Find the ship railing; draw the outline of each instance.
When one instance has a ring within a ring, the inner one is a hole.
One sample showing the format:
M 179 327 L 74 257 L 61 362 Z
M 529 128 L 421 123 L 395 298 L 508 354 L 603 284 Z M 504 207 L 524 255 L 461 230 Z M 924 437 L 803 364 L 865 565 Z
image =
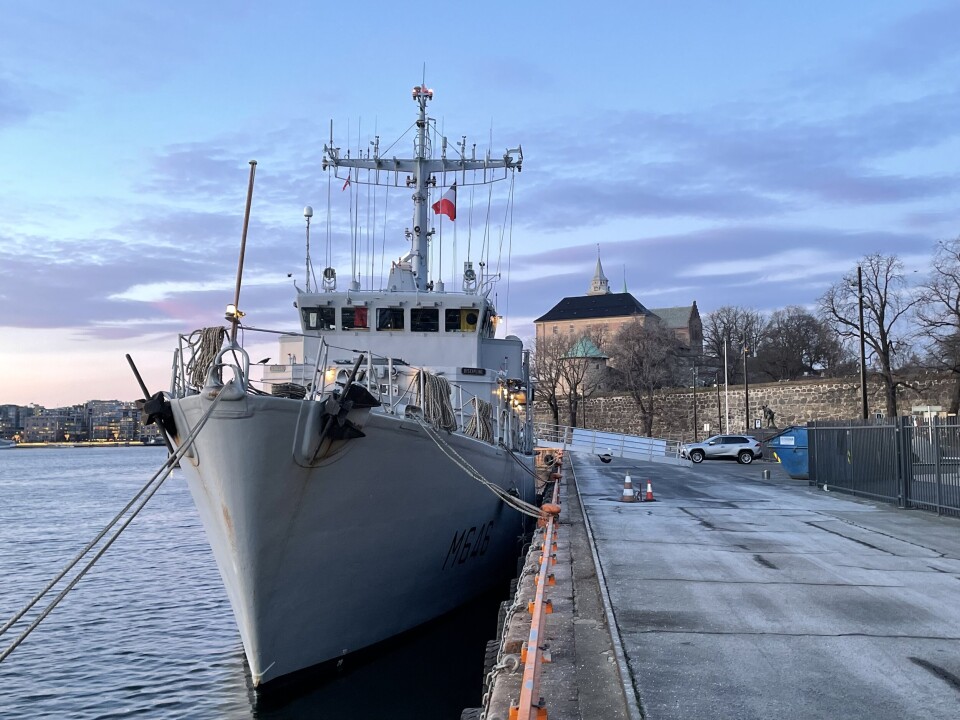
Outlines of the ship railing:
M 383 402 L 380 412 L 393 415 L 401 414 L 407 405 L 415 404 L 418 391 L 419 397 L 424 398 L 423 376 L 420 371 L 434 372 L 433 368 L 410 365 L 400 360 L 365 349 L 352 348 L 330 345 L 321 337 L 321 347 L 314 375 L 314 385 L 322 396 L 330 389 L 346 381 L 346 372 L 360 354 L 366 356 L 362 376 L 355 379 Z M 457 381 L 449 381 L 453 411 L 458 421 L 458 431 L 463 432 L 472 418 L 476 415 L 481 402 L 491 405 L 493 424 L 493 443 L 501 442 L 509 448 L 519 447 L 521 431 L 524 423 L 518 410 L 512 407 L 510 395 L 489 383 L 484 388 L 493 388 L 496 397 L 493 401 L 474 392 Z M 346 352 L 350 356 L 331 363 L 329 356 L 334 350 Z
M 561 447 L 565 445 L 569 450 L 619 457 L 677 464 L 687 464 L 680 456 L 681 444 L 678 440 L 640 436 L 538 422 L 534 424 L 534 436 L 539 446 Z
M 326 338 L 320 336 L 315 357 L 300 364 L 291 364 L 289 381 L 299 393 L 289 397 L 301 397 L 307 401 L 321 400 L 344 382 L 360 354 L 366 357 L 355 381 L 363 385 L 384 403 L 380 412 L 395 415 L 404 412 L 407 405 L 415 404 L 417 395 L 417 378 L 421 370 L 431 371 L 370 350 L 331 345 Z M 223 369 L 229 369 L 246 391 L 260 393 L 251 387 L 249 355 L 238 345 L 223 344 L 224 335 L 219 327 L 179 335 L 179 345 L 174 353 L 170 390 L 172 396 L 181 397 L 199 392 L 206 382 L 222 382 Z M 483 402 L 491 405 L 494 436 L 489 441 L 515 448 L 521 443 L 524 424 L 520 409 L 513 406 L 510 395 L 491 383 L 483 384 L 484 389 L 493 389 L 496 398 L 485 397 L 461 383 L 454 381 L 449 383 L 451 388 L 450 402 L 458 423 L 458 431 L 463 433 Z M 244 331 L 286 335 L 291 334 L 259 328 L 244 327 Z M 264 382 L 264 391 L 276 394 L 277 383 Z M 343 360 L 332 360 L 335 350 L 346 354 Z M 294 371 L 299 367 L 304 371 L 296 377 Z M 421 374 L 420 398 L 424 397 Z
M 227 333 L 223 327 L 211 327 L 178 336 L 178 346 L 174 353 L 171 373 L 170 394 L 175 398 L 197 393 L 207 385 L 223 385 L 223 370 L 230 370 L 238 386 L 246 392 L 249 388 L 250 372 L 250 363 L 248 354 L 240 345 L 231 342 L 223 343 Z

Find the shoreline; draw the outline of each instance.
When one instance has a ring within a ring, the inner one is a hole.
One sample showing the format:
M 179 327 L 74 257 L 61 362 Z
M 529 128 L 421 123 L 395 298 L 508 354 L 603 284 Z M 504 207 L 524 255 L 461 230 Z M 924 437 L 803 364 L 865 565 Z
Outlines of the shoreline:
M 1 448 L 0 450 L 35 449 L 62 448 L 86 448 L 109 447 L 163 447 L 163 442 L 159 443 L 151 444 L 138 441 L 105 441 L 101 442 L 93 441 L 81 441 L 77 442 L 51 442 L 29 443 L 19 443 Z

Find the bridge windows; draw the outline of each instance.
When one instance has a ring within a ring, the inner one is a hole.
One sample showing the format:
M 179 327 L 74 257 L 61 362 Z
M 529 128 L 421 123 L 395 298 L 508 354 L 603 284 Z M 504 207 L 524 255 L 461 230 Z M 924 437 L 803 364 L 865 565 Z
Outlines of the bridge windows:
M 351 306 L 341 308 L 341 319 L 342 329 L 347 330 L 369 330 L 368 319 L 368 308 L 359 306 Z
M 480 312 L 477 308 L 469 307 L 462 308 L 451 308 L 445 309 L 445 332 L 476 332 Z
M 404 310 L 400 307 L 389 307 L 385 308 L 377 308 L 377 331 L 400 330 L 404 330 Z
M 335 321 L 336 308 L 332 307 L 309 307 L 302 309 L 303 326 L 305 330 L 316 330 L 327 331 L 336 329 Z
M 416 308 L 411 308 L 411 330 L 415 332 L 439 332 L 439 310 L 436 308 Z

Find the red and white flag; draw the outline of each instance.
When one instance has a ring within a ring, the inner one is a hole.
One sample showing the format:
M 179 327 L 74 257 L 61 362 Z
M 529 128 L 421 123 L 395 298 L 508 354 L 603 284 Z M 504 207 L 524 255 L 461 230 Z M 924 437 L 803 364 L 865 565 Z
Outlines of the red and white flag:
M 456 183 L 454 182 L 438 201 L 431 206 L 435 214 L 445 214 L 452 220 L 456 220 Z
M 347 188 L 350 184 L 350 173 L 348 173 L 348 175 L 342 187 L 342 191 L 346 190 Z

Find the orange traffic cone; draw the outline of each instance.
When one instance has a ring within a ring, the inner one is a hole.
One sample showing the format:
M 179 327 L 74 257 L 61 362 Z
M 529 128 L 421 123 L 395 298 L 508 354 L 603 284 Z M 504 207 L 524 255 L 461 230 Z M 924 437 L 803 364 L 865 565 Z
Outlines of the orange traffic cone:
M 632 503 L 637 501 L 637 497 L 634 491 L 631 478 L 628 473 L 625 477 L 623 491 L 621 499 L 622 502 L 628 502 Z
M 653 494 L 651 481 L 648 479 L 646 486 L 646 491 L 644 501 L 656 501 Z

